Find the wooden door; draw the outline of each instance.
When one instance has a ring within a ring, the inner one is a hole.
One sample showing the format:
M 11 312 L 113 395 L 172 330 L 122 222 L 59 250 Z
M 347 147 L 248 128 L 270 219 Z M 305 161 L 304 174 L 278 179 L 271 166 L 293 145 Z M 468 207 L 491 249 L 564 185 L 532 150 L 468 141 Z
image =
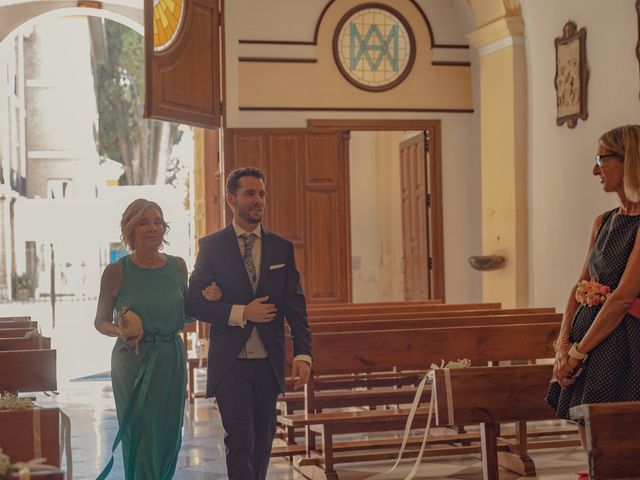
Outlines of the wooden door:
M 426 131 L 400 143 L 401 180 L 402 215 L 403 225 L 403 256 L 405 291 L 405 300 L 423 300 L 432 298 L 431 277 L 432 264 L 429 225 L 429 213 L 430 199 L 428 187 L 428 141 Z
M 195 136 L 194 183 L 194 236 L 196 241 L 204 235 L 218 230 L 223 226 L 222 218 L 223 212 L 224 192 L 221 182 L 221 169 L 219 147 L 219 130 L 196 129 Z
M 144 0 L 145 33 L 145 117 L 209 128 L 220 127 L 222 110 L 220 87 L 221 69 L 220 54 L 222 17 L 218 0 Z
M 254 166 L 263 170 L 267 178 L 267 200 L 263 222 L 266 228 L 291 240 L 294 244 L 297 265 L 301 274 L 303 287 L 309 303 L 349 302 L 351 298 L 351 260 L 350 253 L 348 195 L 348 136 L 337 130 L 291 129 L 227 129 L 225 133 L 225 175 L 235 168 Z M 227 206 L 226 213 L 229 222 L 231 213 Z

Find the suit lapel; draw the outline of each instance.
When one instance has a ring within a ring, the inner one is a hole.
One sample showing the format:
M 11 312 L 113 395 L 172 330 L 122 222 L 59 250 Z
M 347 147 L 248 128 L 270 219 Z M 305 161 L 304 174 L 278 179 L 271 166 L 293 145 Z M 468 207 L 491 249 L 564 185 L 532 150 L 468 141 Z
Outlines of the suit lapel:
M 262 287 L 266 279 L 269 269 L 271 262 L 271 257 L 272 245 L 270 237 L 270 233 L 262 227 L 262 239 L 261 237 L 262 248 L 260 274 L 257 287 L 256 289 L 256 293 L 261 292 Z
M 241 277 L 241 283 L 244 289 L 253 297 L 253 292 L 240 249 L 238 239 L 236 236 L 235 231 L 232 224 L 229 224 L 226 230 L 226 251 L 230 252 L 230 259 L 232 266 L 233 272 L 242 272 Z

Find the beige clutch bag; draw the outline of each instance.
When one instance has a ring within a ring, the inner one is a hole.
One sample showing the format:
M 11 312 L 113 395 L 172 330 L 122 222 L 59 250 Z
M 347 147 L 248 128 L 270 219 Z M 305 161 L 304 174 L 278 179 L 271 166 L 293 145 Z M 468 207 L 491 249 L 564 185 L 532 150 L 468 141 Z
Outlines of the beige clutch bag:
M 127 307 L 123 307 L 119 312 L 117 325 L 121 332 L 122 336 L 126 339 L 127 343 L 131 340 L 141 336 L 144 333 L 142 321 L 138 315 Z

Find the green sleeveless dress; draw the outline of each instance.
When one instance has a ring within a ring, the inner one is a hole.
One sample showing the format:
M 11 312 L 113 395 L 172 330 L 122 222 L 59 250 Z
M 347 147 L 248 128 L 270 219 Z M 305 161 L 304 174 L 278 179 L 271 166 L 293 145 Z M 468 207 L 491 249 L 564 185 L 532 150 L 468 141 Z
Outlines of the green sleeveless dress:
M 147 269 L 135 265 L 129 255 L 121 259 L 123 272 L 122 283 L 115 305 L 118 312 L 122 307 L 127 307 L 139 315 L 142 320 L 145 334 L 138 355 L 119 338 L 116 343 L 112 353 L 112 384 L 120 430 L 114 443 L 114 451 L 118 441 L 122 441 L 126 480 L 163 480 L 172 478 L 176 467 L 181 441 L 186 391 L 186 363 L 183 343 L 178 333 L 184 327 L 186 285 L 175 258 L 166 254 L 166 264 L 161 268 Z M 113 463 L 113 457 L 103 473 L 105 478 Z

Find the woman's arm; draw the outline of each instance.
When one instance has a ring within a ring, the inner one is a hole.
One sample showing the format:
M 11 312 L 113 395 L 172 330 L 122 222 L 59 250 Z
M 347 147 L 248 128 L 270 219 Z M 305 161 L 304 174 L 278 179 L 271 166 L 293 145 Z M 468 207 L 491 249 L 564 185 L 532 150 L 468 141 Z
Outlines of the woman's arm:
M 602 225 L 603 219 L 602 213 L 595 219 L 590 238 L 588 250 L 578 280 L 571 289 L 562 320 L 560 333 L 555 346 L 562 347 L 566 346 L 567 351 L 570 347 L 569 339 L 572 321 L 579 304 L 575 297 L 577 285 L 580 281 L 590 279 L 588 264 L 598 231 Z
M 181 274 L 181 277 L 184 283 L 186 289 L 188 278 L 188 272 L 186 263 L 184 259 L 180 257 L 176 257 L 176 259 L 177 265 Z
M 556 357 L 553 370 L 553 376 L 560 382 L 562 386 L 567 386 L 574 381 L 570 378 L 576 365 L 570 366 L 568 352 L 571 346 L 570 338 L 570 334 L 573 318 L 579 305 L 575 297 L 577 285 L 581 280 L 589 280 L 589 271 L 588 266 L 589 260 L 598 232 L 601 228 L 604 216 L 601 214 L 595 219 L 591 234 L 586 256 L 578 280 L 571 289 L 570 294 L 565 309 L 558 338 L 554 343 L 554 347 L 556 352 Z
M 115 337 L 120 336 L 120 330 L 113 322 L 113 311 L 115 306 L 115 302 L 122 280 L 122 267 L 120 262 L 108 265 L 105 269 L 102 276 L 96 316 L 94 321 L 94 325 L 97 330 L 104 335 Z
M 603 305 L 591 326 L 583 338 L 576 347 L 580 353 L 585 354 L 589 352 L 617 328 L 640 292 L 640 257 L 640 233 L 637 233 L 633 249 L 627 263 L 623 274 L 619 284 Z

